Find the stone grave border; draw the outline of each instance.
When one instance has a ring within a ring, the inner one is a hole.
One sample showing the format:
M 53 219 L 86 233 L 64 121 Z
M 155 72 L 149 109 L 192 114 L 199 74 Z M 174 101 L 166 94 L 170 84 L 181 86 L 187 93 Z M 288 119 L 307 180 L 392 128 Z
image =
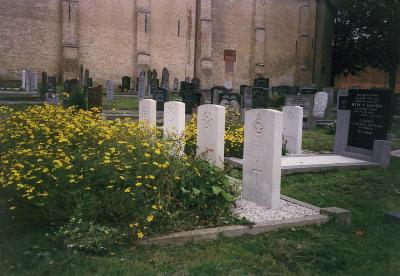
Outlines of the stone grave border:
M 158 236 L 141 240 L 135 242 L 135 244 L 145 246 L 150 246 L 154 245 L 158 246 L 175 245 L 183 245 L 190 242 L 215 240 L 221 237 L 226 237 L 231 238 L 240 237 L 246 235 L 256 235 L 264 233 L 297 227 L 316 225 L 321 225 L 328 222 L 331 217 L 336 217 L 337 213 L 330 212 L 312 205 L 281 194 L 281 199 L 285 200 L 290 202 L 316 211 L 321 214 L 316 215 L 284 220 L 280 220 L 258 223 L 251 225 L 232 225 L 220 227 L 200 229 L 195 230 L 178 232 L 170 234 Z M 329 207 L 342 210 L 349 214 L 349 211 L 334 207 Z M 234 181 L 231 178 L 230 181 Z

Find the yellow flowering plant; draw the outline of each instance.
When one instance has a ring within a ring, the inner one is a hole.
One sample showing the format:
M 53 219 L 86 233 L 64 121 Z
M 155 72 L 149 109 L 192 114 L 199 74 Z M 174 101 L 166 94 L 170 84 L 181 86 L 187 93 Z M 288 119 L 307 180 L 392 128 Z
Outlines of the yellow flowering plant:
M 159 130 L 137 122 L 116 120 L 112 121 L 103 120 L 97 112 L 93 112 L 46 105 L 30 107 L 23 111 L 16 112 L 9 108 L 0 107 L 0 195 L 6 195 L 9 203 L 9 212 L 16 216 L 24 216 L 39 223 L 59 226 L 60 236 L 71 241 L 78 237 L 88 237 L 81 233 L 88 233 L 90 242 L 95 238 L 94 229 L 105 237 L 123 237 L 144 238 L 149 234 L 193 228 L 199 226 L 219 225 L 234 219 L 230 209 L 233 199 L 233 191 L 222 171 L 192 156 L 176 154 L 177 139 L 163 139 Z M 223 192 L 215 193 L 216 189 Z

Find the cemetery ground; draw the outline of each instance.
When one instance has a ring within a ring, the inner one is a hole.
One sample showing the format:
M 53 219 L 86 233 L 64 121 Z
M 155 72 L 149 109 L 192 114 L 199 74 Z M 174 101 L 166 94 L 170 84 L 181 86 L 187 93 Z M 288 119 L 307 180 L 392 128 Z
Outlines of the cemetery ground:
M 400 209 L 399 171 L 400 160 L 393 158 L 389 170 L 378 169 L 283 176 L 281 193 L 320 207 L 338 206 L 352 211 L 352 223 L 345 225 L 333 221 L 321 226 L 309 227 L 234 239 L 222 238 L 216 241 L 194 243 L 183 246 L 153 247 L 147 248 L 122 240 L 110 245 L 109 250 L 94 250 L 84 253 L 78 249 L 66 247 L 71 242 L 67 239 L 54 239 L 54 227 L 36 226 L 27 218 L 33 214 L 40 215 L 40 208 L 31 207 L 23 210 L 25 214 L 16 213 L 14 220 L 10 216 L 14 208 L 9 196 L 0 195 L 0 237 L 8 237 L 0 242 L 0 274 L 142 274 L 270 274 L 274 273 L 321 274 L 331 273 L 350 274 L 398 274 L 400 267 L 398 260 L 400 256 L 398 235 L 400 228 L 399 224 L 389 224 L 384 217 L 384 211 Z M 141 162 L 152 164 L 149 171 L 137 166 L 140 174 L 135 174 L 138 180 L 134 188 L 139 195 L 147 197 L 145 201 L 138 197 L 138 214 L 127 209 L 127 216 L 135 215 L 145 227 L 139 228 L 134 221 L 129 227 L 139 238 L 154 220 L 164 219 L 170 231 L 184 230 L 206 211 L 212 219 L 206 225 L 218 224 L 223 216 L 230 223 L 237 223 L 223 212 L 226 203 L 220 193 L 218 198 L 211 194 L 193 201 L 185 197 L 175 198 L 180 192 L 170 189 L 171 197 L 184 205 L 191 216 L 182 216 L 167 204 L 163 206 L 147 204 L 155 199 L 165 203 L 155 192 L 153 179 L 169 179 L 179 184 L 184 177 L 187 185 L 199 178 L 197 170 L 216 185 L 221 185 L 227 198 L 231 191 L 220 181 L 221 175 L 208 167 L 191 159 L 186 163 L 179 160 L 165 159 L 163 142 L 157 143 L 155 148 L 149 147 L 148 143 L 135 144 L 138 150 L 130 146 L 131 141 L 139 141 L 150 134 L 134 124 L 127 125 L 94 119 L 88 112 L 76 114 L 48 107 L 43 110 L 35 109 L 26 116 L 19 114 L 14 125 L 4 129 L 1 135 L 9 135 L 19 143 L 16 150 L 1 157 L 4 166 L 10 160 L 24 157 L 23 162 L 14 165 L 26 174 L 27 179 L 35 181 L 37 169 L 44 178 L 50 166 L 46 164 L 48 158 L 58 170 L 46 180 L 60 187 L 55 189 L 39 179 L 33 187 L 19 186 L 22 198 L 35 201 L 41 207 L 41 197 L 50 197 L 54 199 L 50 208 L 41 208 L 46 216 L 56 218 L 66 210 L 56 204 L 67 194 L 56 194 L 66 180 L 72 186 L 86 177 L 95 182 L 105 178 L 125 186 L 127 176 L 131 177 L 128 161 L 135 157 Z M 116 208 L 114 215 L 123 220 L 126 214 L 120 212 L 124 207 L 126 197 L 107 197 L 108 194 L 116 196 L 121 194 L 108 184 L 102 188 L 105 194 L 96 193 L 96 187 L 88 183 L 83 190 L 75 189 L 76 200 L 82 205 L 78 210 L 88 216 L 96 216 L 100 208 L 109 208 L 84 192 L 90 190 Z M 328 130 L 309 131 L 304 140 L 306 150 L 329 151 L 332 137 Z M 104 235 L 115 235 L 114 229 L 91 225 L 88 230 Z M 52 130 L 61 130 L 66 136 L 57 135 L 58 143 L 55 149 L 51 141 Z M 46 142 L 32 148 L 34 154 L 25 146 L 35 139 Z M 80 162 L 78 168 L 88 169 L 75 172 L 69 154 Z M 61 229 L 72 233 L 81 226 L 71 221 L 71 228 Z M 129 184 L 122 194 L 133 198 Z M 176 217 L 163 217 L 163 210 L 167 210 Z M 103 137 L 116 137 L 118 143 L 112 143 Z M 37 191 L 46 184 L 50 191 Z M 193 196 L 206 193 L 193 189 Z M 27 165 L 37 165 L 31 171 Z M 21 177 L 18 173 L 12 172 L 15 178 Z M 31 157 L 41 159 L 32 163 Z M 112 170 L 108 169 L 109 164 L 116 167 Z M 29 198 L 35 193 L 39 198 Z M 93 249 L 98 249 L 99 245 L 94 244 Z M 94 202 L 98 207 L 90 208 Z M 23 129 L 28 135 L 21 135 Z M 204 224 L 196 222 L 199 228 Z M 36 133 L 37 128 L 44 132 Z M 203 190 L 207 186 L 198 186 Z M 52 128 L 45 128 L 48 123 Z M 95 147 L 99 152 L 93 153 Z M 77 152 L 67 152 L 72 149 Z M 70 239 L 76 238 L 71 234 Z
M 36 275 L 42 274 L 61 275 L 83 275 L 98 274 L 102 275 L 191 274 L 233 275 L 254 274 L 312 274 L 397 275 L 400 271 L 400 241 L 398 237 L 400 230 L 400 224 L 389 224 L 385 220 L 382 212 L 400 208 L 400 191 L 398 185 L 400 181 L 400 159 L 392 159 L 392 164 L 388 170 L 379 169 L 284 176 L 282 186 L 283 194 L 294 197 L 318 206 L 339 206 L 352 211 L 352 222 L 348 226 L 332 221 L 324 225 L 276 232 L 234 239 L 222 238 L 212 242 L 201 242 L 188 244 L 184 246 L 152 247 L 148 248 L 121 243 L 105 255 L 91 255 L 65 250 L 62 244 L 56 244 L 45 237 L 50 229 L 34 226 L 26 221 L 12 220 L 3 213 L 0 220 L 0 275 L 19 275 L 23 274 Z

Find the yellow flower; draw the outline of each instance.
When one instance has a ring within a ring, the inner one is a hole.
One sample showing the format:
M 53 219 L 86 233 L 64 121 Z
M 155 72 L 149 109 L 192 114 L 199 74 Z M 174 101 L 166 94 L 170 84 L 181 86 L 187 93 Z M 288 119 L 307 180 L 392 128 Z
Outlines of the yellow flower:
M 150 155 L 149 153 L 145 153 L 144 155 L 147 159 L 148 157 L 149 159 Z
M 142 179 L 142 176 L 136 176 L 137 179 Z
M 181 178 L 178 176 L 175 177 L 176 180 L 180 180 Z
M 152 175 L 147 176 L 150 178 L 148 179 L 153 179 L 154 181 L 155 177 L 156 176 Z
M 160 149 L 157 149 L 153 152 L 156 153 L 158 155 L 160 155 L 161 152 Z
M 156 205 L 152 205 L 152 209 L 157 210 L 157 206 Z
M 149 215 L 147 218 L 148 223 L 149 222 L 153 221 L 154 217 L 153 215 Z
M 108 187 L 107 185 L 107 189 L 112 189 L 113 187 L 113 185 L 109 185 Z
M 123 176 L 118 177 L 122 180 L 125 180 L 125 177 Z
M 129 187 L 125 189 L 124 192 L 126 193 L 130 193 L 131 191 L 131 187 Z
M 139 239 L 143 239 L 144 235 L 140 230 L 138 233 L 137 231 L 137 236 Z
M 16 208 L 17 207 L 13 206 L 9 208 L 11 211 L 15 210 Z
M 142 183 L 141 182 L 137 182 L 135 185 L 138 187 L 142 186 Z

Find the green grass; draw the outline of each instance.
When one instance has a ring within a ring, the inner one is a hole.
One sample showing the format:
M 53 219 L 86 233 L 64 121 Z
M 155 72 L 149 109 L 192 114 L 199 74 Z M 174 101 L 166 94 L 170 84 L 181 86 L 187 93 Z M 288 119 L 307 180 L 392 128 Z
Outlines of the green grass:
M 353 222 L 349 225 L 343 225 L 333 222 L 320 226 L 309 227 L 234 239 L 222 239 L 212 242 L 195 243 L 184 246 L 176 246 L 144 248 L 127 245 L 118 245 L 113 253 L 106 256 L 93 256 L 65 251 L 61 246 L 50 241 L 45 237 L 49 229 L 33 227 L 27 222 L 12 221 L 4 215 L 0 216 L 0 275 L 40 275 L 44 274 L 59 275 L 147 275 L 151 274 L 174 275 L 190 274 L 197 275 L 232 275 L 309 274 L 382 275 L 400 275 L 400 224 L 390 224 L 385 222 L 383 214 L 384 210 L 400 210 L 400 159 L 393 159 L 391 167 L 387 170 L 377 169 L 297 175 L 283 177 L 282 193 L 322 207 L 337 206 L 351 210 Z M 364 234 L 359 236 L 354 233 L 359 228 Z
M 334 134 L 330 134 L 328 129 L 317 128 L 313 130 L 304 130 L 303 133 L 303 150 L 306 150 L 316 152 L 324 152 L 328 151 L 333 152 L 334 140 Z
M 138 98 L 134 97 L 129 97 L 115 96 L 113 101 L 107 101 L 107 97 L 103 97 L 103 110 L 110 110 L 112 109 L 121 110 L 138 111 Z

